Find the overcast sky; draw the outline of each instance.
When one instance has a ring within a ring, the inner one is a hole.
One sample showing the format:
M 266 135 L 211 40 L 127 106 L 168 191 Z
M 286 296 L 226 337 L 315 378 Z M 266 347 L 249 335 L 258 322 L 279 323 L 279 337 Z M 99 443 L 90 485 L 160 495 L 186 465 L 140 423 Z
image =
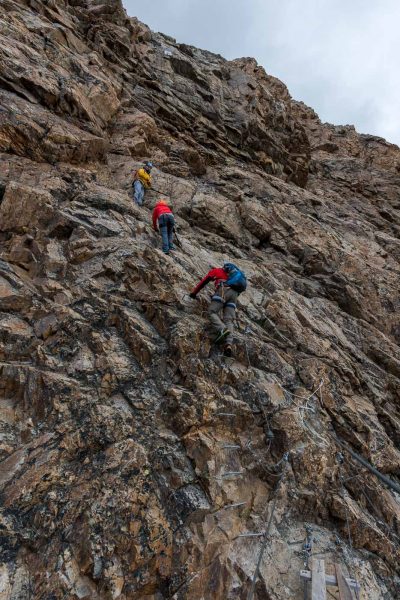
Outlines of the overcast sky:
M 354 124 L 359 132 L 375 134 L 400 145 L 400 0 L 140 0 L 122 0 L 129 15 L 136 16 L 156 31 L 161 31 L 183 42 L 219 53 L 228 59 L 252 55 L 271 74 L 279 78 L 287 85 L 292 96 L 314 108 L 322 120 L 337 124 Z

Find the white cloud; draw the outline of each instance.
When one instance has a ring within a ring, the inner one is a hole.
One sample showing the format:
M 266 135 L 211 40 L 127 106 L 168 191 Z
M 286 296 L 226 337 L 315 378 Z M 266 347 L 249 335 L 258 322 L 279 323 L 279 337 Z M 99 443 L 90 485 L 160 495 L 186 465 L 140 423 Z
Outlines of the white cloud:
M 147 23 L 152 29 L 171 35 L 180 41 L 219 53 L 229 59 L 244 56 L 254 56 L 267 72 L 281 79 L 288 87 L 293 97 L 302 100 L 316 110 L 322 120 L 338 124 L 354 124 L 358 131 L 382 136 L 400 145 L 400 72 L 398 65 L 400 58 L 400 0 L 280 0 L 152 0 L 146 3 L 140 3 L 133 0 L 123 0 L 128 13 Z

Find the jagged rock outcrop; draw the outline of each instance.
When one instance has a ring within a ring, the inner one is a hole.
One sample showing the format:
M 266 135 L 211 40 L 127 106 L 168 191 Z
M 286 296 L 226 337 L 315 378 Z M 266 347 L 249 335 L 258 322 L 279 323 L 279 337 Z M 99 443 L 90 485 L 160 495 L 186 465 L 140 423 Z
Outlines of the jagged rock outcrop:
M 119 0 L 0 0 L 0 204 L 1 536 L 0 599 L 246 599 L 260 549 L 260 538 L 237 536 L 264 531 L 275 496 L 276 507 L 255 596 L 279 600 L 304 597 L 298 571 L 304 567 L 305 524 L 313 527 L 313 556 L 323 556 L 329 571 L 337 561 L 361 583 L 360 598 L 393 600 L 399 596 L 400 498 L 338 446 L 336 435 L 395 482 L 399 480 L 400 325 L 399 321 L 400 225 L 400 149 L 379 138 L 357 134 L 353 128 L 322 124 L 311 109 L 291 99 L 285 86 L 250 59 L 229 60 L 152 32 L 137 20 L 128 18 Z M 250 287 L 241 297 L 234 359 L 222 359 L 205 335 L 207 296 L 194 303 L 185 294 L 205 271 L 228 257 L 238 263 L 249 275 Z M 171 196 L 183 248 L 165 257 L 150 226 L 150 212 L 157 194 L 149 192 L 145 208 L 135 207 L 129 195 L 129 175 L 145 158 L 155 161 L 155 187 Z M 285 451 L 289 453 L 284 477 L 279 481 Z M 346 458 L 341 466 L 335 456 L 340 450 Z

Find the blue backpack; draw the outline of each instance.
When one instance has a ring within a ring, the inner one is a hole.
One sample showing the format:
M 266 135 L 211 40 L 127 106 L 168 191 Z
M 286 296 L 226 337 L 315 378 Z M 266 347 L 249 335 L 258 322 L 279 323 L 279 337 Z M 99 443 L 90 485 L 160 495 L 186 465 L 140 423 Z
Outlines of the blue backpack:
M 230 287 L 235 291 L 239 293 L 244 292 L 247 287 L 247 280 L 245 275 L 235 264 L 231 263 L 225 263 L 223 267 L 225 271 L 228 275 L 228 279 L 224 282 L 226 286 Z

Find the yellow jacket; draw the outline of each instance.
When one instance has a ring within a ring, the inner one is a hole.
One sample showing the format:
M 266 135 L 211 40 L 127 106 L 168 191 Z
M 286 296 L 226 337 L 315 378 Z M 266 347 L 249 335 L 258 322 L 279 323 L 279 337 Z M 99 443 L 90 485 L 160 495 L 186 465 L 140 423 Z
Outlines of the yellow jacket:
M 151 186 L 151 176 L 150 174 L 146 172 L 144 168 L 140 168 L 137 172 L 137 179 L 142 183 L 145 188 L 150 188 Z

